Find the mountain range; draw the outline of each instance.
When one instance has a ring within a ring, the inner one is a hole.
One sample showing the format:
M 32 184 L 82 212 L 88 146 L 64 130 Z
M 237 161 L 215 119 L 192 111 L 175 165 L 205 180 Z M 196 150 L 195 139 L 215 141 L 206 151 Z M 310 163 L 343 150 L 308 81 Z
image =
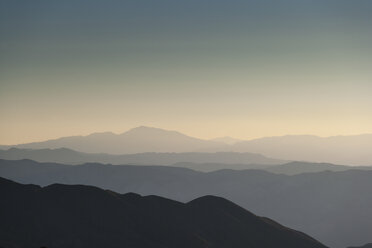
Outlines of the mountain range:
M 21 148 L 38 149 L 43 149 L 48 148 L 52 149 L 59 148 L 67 148 L 83 152 L 90 153 L 128 154 L 151 152 L 185 152 L 226 150 L 227 145 L 220 142 L 198 139 L 180 133 L 176 131 L 170 131 L 157 128 L 147 127 L 141 126 L 130 130 L 121 134 L 116 134 L 109 132 L 99 133 L 95 133 L 85 136 L 73 136 L 40 142 L 17 145 L 15 147 Z
M 371 150 L 372 138 L 372 134 L 364 134 L 362 135 L 341 136 L 321 137 L 309 135 L 292 135 L 262 138 L 253 140 L 240 142 L 233 145 L 232 151 L 239 152 L 246 151 L 263 154 L 263 155 L 279 159 L 300 161 L 323 162 L 336 164 L 355 165 L 372 165 L 372 155 Z
M 24 185 L 0 178 L 0 197 L 2 201 L 0 205 L 0 247 L 23 247 L 86 248 L 104 247 L 111 248 L 123 247 L 142 248 L 170 248 L 174 247 L 185 248 L 202 248 L 206 247 L 217 248 L 254 248 L 258 247 L 267 248 L 285 247 L 290 248 L 327 248 L 306 234 L 287 228 L 265 217 L 259 217 L 231 202 L 223 198 L 212 196 L 204 196 L 193 200 L 187 203 L 182 203 L 156 196 L 142 196 L 133 193 L 121 194 L 89 186 L 54 184 L 43 188 L 35 185 Z
M 104 133 L 96 133 L 86 136 L 77 136 L 65 137 L 53 140 L 8 146 L 1 146 L 2 149 L 8 149 L 12 147 L 31 149 L 47 149 L 66 148 L 88 153 L 128 154 L 153 152 L 158 153 L 212 152 L 229 152 L 254 153 L 261 154 L 268 157 L 283 160 L 297 161 L 320 162 L 350 165 L 372 165 L 372 154 L 370 151 L 370 145 L 372 142 L 372 134 L 346 136 L 320 137 L 308 135 L 292 135 L 273 137 L 269 137 L 245 141 L 238 140 L 230 138 L 218 138 L 214 140 L 204 140 L 188 136 L 175 131 L 171 131 L 155 128 L 141 126 L 130 130 L 121 134 L 116 134 L 108 132 Z
M 106 164 L 124 165 L 163 165 L 167 166 L 187 168 L 199 171 L 208 172 L 224 169 L 244 170 L 249 169 L 257 169 L 279 174 L 293 175 L 302 173 L 327 171 L 344 171 L 352 169 L 367 170 L 372 170 L 372 166 L 348 166 L 325 163 L 318 163 L 300 162 L 296 161 L 290 162 L 268 158 L 258 154 L 246 153 L 225 152 L 209 153 L 147 153 L 120 155 L 84 153 L 64 148 L 54 149 L 27 149 L 11 148 L 7 150 L 0 150 L 0 159 L 11 160 L 17 160 L 28 159 L 40 162 L 48 162 L 75 165 L 94 162 Z
M 224 152 L 210 153 L 193 152 L 185 153 L 149 153 L 127 154 L 122 155 L 106 154 L 101 153 L 97 154 L 80 152 L 65 148 L 51 149 L 29 149 L 11 148 L 7 150 L 0 150 L 0 158 L 12 160 L 27 159 L 31 159 L 40 162 L 53 162 L 69 164 L 78 164 L 90 162 L 94 162 L 114 164 L 150 165 L 171 165 L 184 162 L 199 164 L 210 163 L 219 164 L 236 165 L 247 169 L 252 167 L 250 165 L 260 166 L 282 164 L 288 161 L 269 158 L 259 154 L 247 153 Z
M 91 185 L 121 193 L 134 192 L 143 195 L 157 195 L 179 201 L 184 202 L 206 195 L 213 195 L 225 198 L 261 216 L 266 216 L 291 228 L 307 233 L 328 246 L 334 248 L 343 248 L 356 244 L 361 244 L 370 242 L 372 235 L 372 190 L 372 171 L 365 171 L 352 169 L 338 172 L 325 171 L 314 173 L 304 173 L 291 176 L 280 174 L 276 174 L 261 170 L 222 170 L 205 173 L 183 168 L 160 166 L 152 166 L 106 165 L 94 163 L 73 166 L 53 163 L 39 163 L 29 160 L 12 161 L 8 160 L 0 160 L 0 176 L 22 183 L 30 183 L 45 186 L 55 183 Z

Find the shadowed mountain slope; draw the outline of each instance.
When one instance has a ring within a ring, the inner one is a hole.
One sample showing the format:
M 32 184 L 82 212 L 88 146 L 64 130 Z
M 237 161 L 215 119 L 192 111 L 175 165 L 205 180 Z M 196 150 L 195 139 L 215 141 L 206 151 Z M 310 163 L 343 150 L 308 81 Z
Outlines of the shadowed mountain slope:
M 74 166 L 45 163 L 38 163 L 30 160 L 14 161 L 0 160 L 0 176 L 8 178 L 23 183 L 32 183 L 40 185 L 48 185 L 53 183 L 76 184 L 92 185 L 122 193 L 133 192 L 145 195 L 158 195 L 180 201 L 186 202 L 204 195 L 214 195 L 226 198 L 262 216 L 267 216 L 287 226 L 304 232 L 314 237 L 330 247 L 343 248 L 355 244 L 368 243 L 372 234 L 372 180 L 372 171 L 351 170 L 340 172 L 329 172 L 307 173 L 291 176 L 270 173 L 258 170 L 245 170 L 241 171 L 223 170 L 207 173 L 197 172 L 190 169 L 160 166 L 128 166 L 106 165 L 94 163 Z
M 366 244 L 362 246 L 357 246 L 347 247 L 350 248 L 372 248 L 372 243 L 368 243 L 370 244 Z
M 92 248 L 97 247 L 170 248 L 174 247 L 185 248 L 193 247 L 240 248 L 254 248 L 258 247 L 267 248 L 285 247 L 290 248 L 326 248 L 322 244 L 303 233 L 285 227 L 269 219 L 256 216 L 235 204 L 225 199 L 213 196 L 205 196 L 194 200 L 186 204 L 155 196 L 148 196 L 144 197 L 131 193 L 123 195 L 93 187 L 77 185 L 71 186 L 67 185 L 55 184 L 43 188 L 33 185 L 23 185 L 4 179 L 0 177 L 0 196 L 2 200 L 0 207 L 0 245 L 8 247 L 38 247 L 42 246 L 59 248 L 66 247 Z

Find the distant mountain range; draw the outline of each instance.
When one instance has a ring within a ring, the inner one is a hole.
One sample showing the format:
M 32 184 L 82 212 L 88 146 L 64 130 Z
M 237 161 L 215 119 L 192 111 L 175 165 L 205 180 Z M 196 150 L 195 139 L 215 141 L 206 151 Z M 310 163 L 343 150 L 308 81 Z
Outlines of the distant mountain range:
M 288 162 L 283 160 L 272 159 L 259 154 L 247 153 L 222 152 L 212 153 L 190 153 L 149 153 L 129 154 L 121 155 L 84 153 L 65 148 L 51 149 L 27 149 L 11 148 L 7 150 L 0 150 L 0 158 L 3 159 L 17 160 L 22 159 L 31 159 L 40 162 L 53 162 L 69 164 L 80 164 L 90 162 L 94 162 L 114 164 L 150 165 L 170 165 L 185 162 L 199 164 L 209 163 L 220 164 L 226 164 L 228 168 L 235 168 L 231 165 L 235 164 L 240 168 L 247 169 L 258 166 L 282 164 Z
M 300 161 L 323 162 L 336 164 L 355 165 L 372 165 L 372 155 L 371 151 L 372 143 L 372 134 L 363 134 L 365 135 L 343 136 L 336 136 L 323 138 L 309 135 L 292 135 L 277 137 L 272 137 L 257 139 L 249 141 L 240 142 L 233 145 L 231 151 L 239 152 L 246 151 L 263 154 L 263 155 L 280 159 Z
M 347 166 L 324 163 L 292 162 L 281 160 L 271 159 L 258 154 L 228 152 L 206 153 L 148 153 L 121 155 L 84 153 L 64 148 L 54 149 L 41 149 L 37 150 L 29 149 L 10 148 L 9 150 L 0 150 L 0 159 L 15 160 L 29 159 L 39 162 L 48 162 L 75 165 L 94 162 L 106 164 L 125 165 L 163 165 L 177 167 L 187 168 L 199 171 L 208 172 L 224 169 L 244 170 L 249 169 L 257 169 L 279 174 L 293 175 L 303 173 L 327 171 L 344 171 L 352 169 L 368 170 L 372 170 L 372 166 Z
M 3 150 L 13 147 L 31 149 L 47 149 L 66 148 L 88 153 L 128 154 L 153 152 L 160 153 L 211 152 L 244 152 L 261 154 L 268 157 L 284 160 L 298 161 L 319 162 L 350 165 L 372 165 L 372 153 L 369 151 L 372 143 L 372 134 L 357 135 L 351 136 L 337 136 L 324 138 L 310 135 L 294 135 L 275 137 L 262 138 L 248 141 L 242 141 L 228 137 L 211 140 L 206 140 L 194 138 L 175 131 L 171 131 L 155 128 L 145 127 L 141 126 L 130 130 L 122 134 L 104 133 L 96 133 L 86 136 L 75 136 L 67 137 L 41 142 L 37 142 L 12 146 L 0 146 Z
M 42 188 L 35 185 L 24 185 L 0 178 L 0 198 L 2 202 L 0 206 L 0 246 L 24 248 L 28 247 L 81 248 L 114 248 L 121 247 L 144 248 L 202 248 L 206 247 L 217 248 L 257 248 L 275 248 L 279 247 L 294 248 L 327 248 L 306 234 L 287 228 L 265 217 L 259 217 L 223 198 L 212 196 L 205 196 L 186 203 L 182 203 L 156 196 L 149 196 L 143 197 L 137 194 L 129 193 L 124 195 L 94 187 L 77 185 L 74 186 L 55 184 Z
M 246 170 L 250 169 L 257 170 L 261 170 L 277 174 L 291 175 L 295 175 L 305 173 L 314 173 L 318 172 L 331 171 L 335 172 L 351 170 L 372 170 L 372 166 L 349 166 L 337 165 L 326 163 L 317 163 L 301 162 L 296 161 L 278 165 L 252 164 L 233 164 L 211 163 L 190 163 L 184 162 L 178 163 L 171 165 L 174 167 L 178 167 L 187 168 L 199 171 L 206 172 L 211 172 L 219 170 L 227 169 L 238 170 Z
M 141 127 L 134 128 L 122 134 L 115 134 L 110 132 L 100 133 L 96 133 L 86 136 L 77 136 L 65 137 L 53 140 L 23 144 L 15 146 L 19 148 L 40 149 L 51 148 L 49 149 L 62 148 L 67 148 L 83 152 L 90 153 L 128 154 L 152 152 L 184 152 L 207 151 L 222 151 L 226 150 L 228 146 L 224 143 L 199 139 L 188 136 L 175 131 L 171 131 L 155 128 L 141 126 Z
M 93 163 L 75 166 L 49 163 L 39 163 L 29 160 L 14 161 L 0 160 L 0 176 L 23 183 L 31 183 L 44 186 L 54 183 L 91 185 L 121 193 L 135 192 L 144 195 L 157 195 L 184 202 L 206 195 L 214 195 L 226 198 L 262 216 L 267 216 L 285 225 L 309 234 L 332 248 L 344 248 L 351 245 L 370 242 L 372 235 L 372 196 L 371 192 L 372 184 L 372 171 L 352 170 L 337 172 L 326 171 L 314 173 L 304 173 L 292 176 L 280 174 L 275 174 L 260 170 L 223 170 L 205 173 L 183 168 L 160 166 L 129 166 L 107 165 Z M 302 165 L 290 163 L 284 166 L 297 166 Z

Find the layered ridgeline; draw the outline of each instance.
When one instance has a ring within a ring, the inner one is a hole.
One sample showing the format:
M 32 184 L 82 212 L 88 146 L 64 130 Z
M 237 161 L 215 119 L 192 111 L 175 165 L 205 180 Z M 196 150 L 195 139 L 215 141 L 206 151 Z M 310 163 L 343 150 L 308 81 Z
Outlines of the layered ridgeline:
M 178 167 L 187 168 L 199 171 L 208 172 L 224 169 L 244 170 L 247 169 L 257 169 L 279 174 L 293 175 L 302 173 L 326 171 L 344 171 L 352 169 L 367 170 L 371 170 L 372 166 L 353 166 L 337 165 L 328 163 L 290 162 L 268 158 L 259 154 L 227 152 L 207 153 L 145 153 L 121 155 L 84 153 L 64 148 L 52 149 L 29 149 L 11 148 L 7 150 L 0 150 L 0 159 L 11 160 L 17 160 L 28 159 L 40 162 L 49 162 L 76 165 L 93 162 L 107 164 L 124 165 L 170 165 L 173 167 Z
M 233 145 L 232 151 L 239 152 L 246 151 L 263 154 L 263 155 L 280 159 L 319 162 L 323 162 L 339 164 L 354 165 L 372 165 L 372 154 L 370 150 L 372 143 L 372 134 L 363 134 L 361 135 L 339 136 L 325 137 L 321 137 L 309 135 L 292 135 L 262 138 L 248 141 L 240 142 Z
M 89 186 L 73 186 L 54 184 L 43 188 L 33 185 L 24 185 L 0 178 L 0 197 L 3 201 L 0 205 L 0 246 L 9 247 L 53 247 L 58 248 L 73 247 L 86 248 L 103 247 L 164 248 L 168 247 L 189 248 L 207 247 L 224 248 L 228 247 L 235 248 L 275 248 L 279 247 L 294 248 L 326 248 L 321 243 L 303 233 L 285 227 L 267 218 L 257 216 L 227 200 L 213 196 L 205 196 L 186 203 L 182 203 L 156 196 L 149 196 L 143 197 L 134 193 L 120 194 Z
M 0 146 L 3 149 L 8 149 L 12 147 L 32 149 L 47 149 L 66 148 L 75 150 L 80 152 L 95 153 L 122 154 L 128 154 L 154 152 L 166 153 L 203 152 L 243 152 L 261 154 L 268 157 L 284 160 L 299 161 L 320 162 L 351 165 L 372 165 L 372 154 L 369 147 L 372 143 L 372 134 L 348 136 L 321 137 L 306 135 L 294 135 L 275 137 L 262 138 L 253 140 L 244 141 L 228 138 L 209 140 L 205 140 L 191 137 L 175 131 L 170 131 L 156 128 L 144 127 L 138 127 L 121 134 L 105 133 L 96 133 L 86 136 L 77 136 L 65 137 L 53 140 L 10 146 Z
M 271 173 L 260 170 L 244 170 L 240 171 L 226 170 L 205 173 L 183 168 L 159 166 L 129 166 L 107 165 L 94 163 L 74 166 L 48 163 L 39 163 L 28 160 L 18 161 L 12 161 L 0 160 L 0 176 L 24 183 L 31 183 L 45 186 L 53 183 L 76 184 L 92 185 L 122 193 L 134 192 L 143 195 L 158 195 L 180 201 L 186 202 L 204 195 L 214 195 L 226 198 L 257 214 L 271 218 L 287 226 L 304 232 L 314 237 L 330 247 L 337 248 L 344 248 L 351 245 L 368 243 L 372 234 L 372 190 L 372 171 L 350 170 L 339 172 L 331 172 L 305 173 L 292 176 Z
M 207 166 L 201 166 L 200 170 L 212 170 L 216 168 L 227 168 L 244 169 L 265 167 L 265 165 L 274 165 L 286 163 L 286 161 L 269 158 L 259 154 L 247 153 L 224 152 L 208 153 L 195 152 L 183 153 L 148 153 L 126 154 L 123 155 L 84 153 L 65 148 L 49 149 L 29 149 L 11 148 L 6 150 L 0 150 L 0 159 L 14 160 L 29 159 L 41 162 L 52 162 L 70 164 L 80 164 L 90 162 L 117 164 L 148 165 L 171 165 L 179 163 L 203 164 Z M 211 169 L 202 169 L 205 167 L 209 167 Z M 194 165 L 195 169 L 197 169 L 198 165 Z M 210 167 L 206 165 L 210 163 Z M 222 164 L 219 166 L 216 164 Z

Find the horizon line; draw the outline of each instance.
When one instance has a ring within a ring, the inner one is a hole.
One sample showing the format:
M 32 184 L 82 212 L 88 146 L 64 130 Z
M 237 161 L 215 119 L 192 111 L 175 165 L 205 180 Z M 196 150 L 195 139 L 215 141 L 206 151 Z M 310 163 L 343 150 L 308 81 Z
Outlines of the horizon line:
M 77 135 L 73 135 L 61 136 L 48 139 L 25 142 L 14 144 L 0 144 L 0 146 L 9 146 L 7 147 L 23 145 L 27 144 L 44 142 L 48 141 L 57 140 L 65 138 L 76 137 L 88 137 L 93 135 L 102 134 L 111 134 L 117 136 L 122 135 L 131 131 L 141 128 L 150 129 L 154 129 L 169 132 L 173 132 L 189 137 L 196 139 L 207 141 L 213 141 L 220 138 L 230 138 L 238 140 L 236 143 L 261 139 L 270 138 L 282 137 L 295 136 L 307 136 L 321 138 L 327 138 L 342 137 L 355 136 L 372 135 L 371 133 L 343 134 L 325 136 L 314 134 L 292 134 L 274 135 L 262 136 L 255 138 L 248 139 L 244 138 L 238 138 L 227 135 L 215 137 L 216 138 L 203 138 L 192 136 L 176 130 L 170 129 L 166 129 L 157 127 L 141 125 L 125 130 L 127 131 L 117 133 L 112 131 L 105 131 L 99 132 L 101 131 L 94 132 L 84 135 L 85 134 Z M 214 141 L 217 142 L 219 141 Z

